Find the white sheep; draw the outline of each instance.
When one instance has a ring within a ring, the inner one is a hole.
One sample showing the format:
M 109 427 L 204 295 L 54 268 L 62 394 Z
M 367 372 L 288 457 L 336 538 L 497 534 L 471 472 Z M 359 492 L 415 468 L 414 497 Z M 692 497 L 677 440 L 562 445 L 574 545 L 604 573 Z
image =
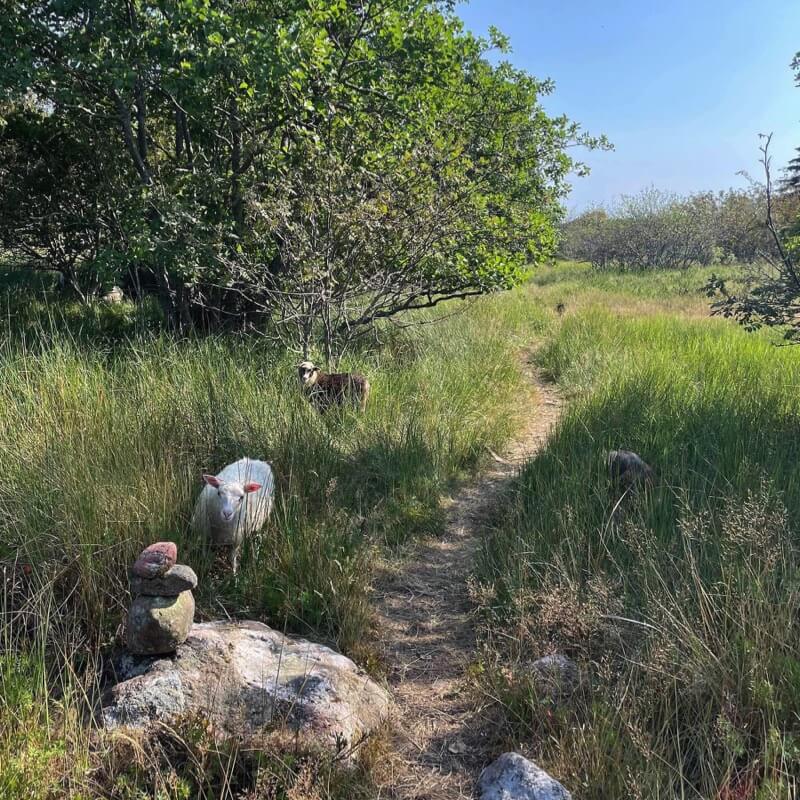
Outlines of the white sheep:
M 227 466 L 215 476 L 203 474 L 205 485 L 196 503 L 192 519 L 192 528 L 196 534 L 207 537 L 213 546 L 227 548 L 233 573 L 237 572 L 240 549 L 244 539 L 258 532 L 265 524 L 272 509 L 274 497 L 274 479 L 271 467 L 267 462 L 244 458 Z

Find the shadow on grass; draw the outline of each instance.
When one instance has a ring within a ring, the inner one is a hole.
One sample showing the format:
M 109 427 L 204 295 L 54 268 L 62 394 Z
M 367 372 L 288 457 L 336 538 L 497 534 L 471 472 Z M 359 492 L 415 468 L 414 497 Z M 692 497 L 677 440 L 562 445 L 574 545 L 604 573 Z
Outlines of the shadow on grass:
M 794 519 L 800 515 L 800 476 L 796 468 L 800 454 L 797 413 L 787 408 L 777 394 L 744 410 L 735 391 L 705 396 L 692 390 L 688 381 L 662 392 L 663 383 L 644 379 L 609 384 L 570 409 L 545 450 L 525 467 L 517 482 L 508 514 L 484 544 L 482 575 L 499 582 L 506 600 L 530 583 L 541 570 L 533 565 L 566 564 L 577 581 L 601 573 L 612 573 L 632 598 L 643 593 L 635 578 L 641 554 L 623 541 L 611 519 L 616 497 L 611 490 L 606 464 L 607 451 L 621 447 L 636 451 L 657 471 L 656 487 L 633 504 L 626 504 L 627 520 L 651 532 L 658 549 L 648 556 L 666 566 L 677 558 L 675 533 L 686 511 L 707 513 L 710 532 L 701 553 L 701 571 L 711 571 L 718 558 L 714 533 L 719 531 L 731 500 L 744 500 L 766 480 Z M 676 581 L 684 580 L 679 571 L 669 570 Z

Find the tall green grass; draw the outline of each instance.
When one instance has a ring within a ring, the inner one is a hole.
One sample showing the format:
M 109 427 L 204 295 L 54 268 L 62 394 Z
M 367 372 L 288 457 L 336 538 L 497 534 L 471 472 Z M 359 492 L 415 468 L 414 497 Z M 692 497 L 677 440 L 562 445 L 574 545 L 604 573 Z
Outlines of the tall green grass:
M 540 365 L 573 399 L 549 446 L 522 471 L 510 506 L 484 544 L 479 567 L 489 647 L 483 686 L 506 707 L 506 738 L 529 749 L 581 798 L 793 798 L 800 772 L 800 475 L 800 350 L 774 347 L 766 336 L 750 336 L 727 322 L 668 314 L 618 313 L 598 306 L 593 302 L 567 318 L 539 354 Z M 529 659 L 555 650 L 576 657 L 587 674 L 587 689 L 555 712 L 538 696 L 526 665 Z M 639 452 L 658 472 L 655 489 L 621 503 L 609 484 L 604 455 L 619 446 Z
M 567 297 L 575 297 L 575 293 L 592 289 L 600 292 L 607 297 L 618 294 L 633 298 L 648 298 L 667 302 L 675 298 L 681 298 L 685 302 L 691 296 L 701 297 L 705 295 L 703 288 L 713 273 L 735 283 L 740 277 L 741 269 L 738 265 L 722 264 L 707 266 L 693 266 L 680 270 L 657 269 L 638 271 L 598 270 L 586 262 L 560 261 L 554 264 L 538 268 L 532 277 L 531 285 L 535 287 L 551 287 Z
M 546 315 L 530 308 L 523 293 L 477 302 L 464 313 L 400 331 L 389 327 L 379 332 L 379 343 L 342 366 L 365 371 L 374 387 L 366 415 L 341 410 L 320 416 L 302 396 L 296 382 L 295 358 L 259 340 L 231 336 L 185 341 L 142 335 L 129 340 L 74 335 L 51 325 L 8 331 L 0 356 L 0 562 L 5 565 L 0 610 L 0 797 L 26 787 L 24 796 L 47 797 L 55 780 L 80 782 L 80 765 L 89 761 L 87 727 L 67 724 L 96 704 L 104 658 L 115 643 L 128 604 L 127 569 L 144 545 L 167 538 L 177 542 L 180 559 L 198 571 L 198 617 L 248 617 L 332 643 L 367 665 L 375 666 L 367 645 L 371 621 L 368 596 L 376 550 L 397 547 L 417 536 L 437 534 L 441 527 L 440 495 L 450 483 L 479 465 L 488 448 L 497 448 L 513 433 L 523 380 L 518 350 L 543 326 Z M 204 472 L 214 472 L 243 455 L 272 461 L 278 502 L 266 530 L 245 548 L 240 574 L 234 578 L 218 567 L 206 543 L 193 537 L 188 525 Z M 222 784 L 202 789 L 206 796 L 234 796 Z M 75 772 L 65 762 L 66 747 L 74 749 Z M 71 744 L 64 739 L 73 728 L 85 734 Z M 195 792 L 205 778 L 198 772 L 188 784 Z M 181 796 L 161 787 L 159 797 Z
M 703 319 L 709 317 L 711 301 L 705 289 L 713 274 L 724 279 L 729 289 L 735 291 L 742 281 L 742 267 L 727 264 L 687 268 L 683 270 L 658 270 L 627 272 L 597 270 L 582 262 L 559 262 L 537 270 L 531 279 L 530 290 L 535 301 L 552 307 L 559 303 L 564 303 L 568 315 L 599 307 L 627 317 L 646 316 L 653 314 L 668 313 Z
M 621 276 L 594 272 L 580 264 L 541 270 L 528 289 L 481 301 L 433 325 L 379 331 L 378 341 L 342 366 L 366 372 L 374 388 L 368 413 L 316 414 L 297 391 L 293 358 L 256 339 L 231 336 L 177 342 L 157 335 L 145 309 L 32 307 L 19 319 L 7 314 L 0 358 L 0 797 L 218 797 L 369 798 L 369 769 L 346 774 L 318 754 L 297 752 L 275 740 L 256 753 L 220 748 L 194 723 L 153 749 L 135 741 L 97 739 L 90 719 L 128 601 L 126 569 L 144 545 L 165 537 L 178 542 L 180 559 L 198 570 L 198 617 L 245 616 L 333 643 L 379 673 L 369 646 L 369 590 L 376 557 L 442 528 L 441 493 L 514 434 L 526 401 L 519 352 L 544 336 L 538 363 L 570 399 L 563 422 L 542 454 L 526 466 L 481 548 L 475 588 L 485 620 L 486 654 L 473 672 L 502 713 L 487 729 L 498 748 L 521 747 L 566 783 L 576 798 L 706 798 L 740 800 L 793 797 L 800 772 L 800 563 L 798 458 L 800 353 L 707 317 L 702 288 L 711 270 Z M 277 507 L 263 535 L 246 547 L 236 580 L 217 565 L 206 543 L 192 537 L 188 524 L 202 474 L 244 455 L 272 460 L 277 479 Z M 576 657 L 587 676 L 583 690 L 555 708 L 538 695 L 527 665 L 533 657 L 557 651 Z M 636 450 L 658 470 L 655 489 L 616 508 L 603 460 L 607 450 L 621 446 Z M 555 303 L 566 302 L 566 315 L 557 323 Z

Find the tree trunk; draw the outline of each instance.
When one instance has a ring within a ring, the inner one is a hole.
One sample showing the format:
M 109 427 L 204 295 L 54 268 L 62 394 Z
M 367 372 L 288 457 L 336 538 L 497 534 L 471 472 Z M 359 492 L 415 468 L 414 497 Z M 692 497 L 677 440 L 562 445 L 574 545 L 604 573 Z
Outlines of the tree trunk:
M 240 177 L 242 165 L 241 121 L 239 115 L 238 102 L 234 96 L 230 102 L 230 126 L 232 142 L 231 159 L 231 209 L 237 236 L 242 237 L 244 230 L 244 223 L 243 202 L 241 194 Z

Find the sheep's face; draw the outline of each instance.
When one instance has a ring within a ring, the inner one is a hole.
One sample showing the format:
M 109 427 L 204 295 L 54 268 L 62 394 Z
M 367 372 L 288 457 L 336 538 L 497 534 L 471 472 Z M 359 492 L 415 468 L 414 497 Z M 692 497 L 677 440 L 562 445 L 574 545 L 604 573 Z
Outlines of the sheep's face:
M 231 522 L 239 512 L 246 494 L 256 491 L 261 488 L 261 484 L 250 482 L 243 484 L 235 482 L 225 483 L 214 476 L 204 475 L 205 482 L 215 490 L 219 500 L 218 505 L 221 521 L 226 522 Z
M 313 386 L 316 381 L 319 370 L 311 361 L 305 361 L 298 365 L 298 374 L 300 385 L 303 387 L 308 387 Z

